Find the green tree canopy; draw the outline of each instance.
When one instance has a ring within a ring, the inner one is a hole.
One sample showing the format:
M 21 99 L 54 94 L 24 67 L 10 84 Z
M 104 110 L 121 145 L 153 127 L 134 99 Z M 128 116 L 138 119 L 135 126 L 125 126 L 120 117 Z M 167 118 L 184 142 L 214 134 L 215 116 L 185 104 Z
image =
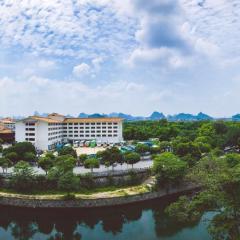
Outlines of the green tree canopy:
M 172 183 L 180 181 L 182 179 L 186 172 L 187 166 L 186 162 L 183 161 L 175 155 L 172 153 L 166 152 L 159 155 L 156 155 L 153 162 L 153 171 L 156 175 L 158 182 L 164 184 Z
M 92 173 L 94 168 L 99 168 L 100 164 L 99 160 L 96 158 L 89 158 L 85 160 L 84 163 L 84 167 L 86 168 L 90 168 L 91 170 Z
M 11 183 L 14 189 L 18 190 L 16 191 L 21 191 L 25 192 L 26 191 L 31 191 L 33 190 L 32 187 L 34 183 L 35 179 L 35 176 L 33 168 L 27 162 L 23 161 L 19 161 L 14 167 L 13 172 L 11 179 Z
M 77 155 L 76 150 L 69 146 L 65 146 L 58 151 L 59 156 L 66 155 L 72 155 L 72 157 L 77 158 Z
M 128 163 L 126 164 L 131 164 L 133 169 L 133 165 L 138 162 L 140 161 L 140 154 L 133 152 L 129 152 L 131 153 L 127 153 L 124 155 L 125 161 L 126 162 Z
M 12 164 L 12 163 L 8 158 L 4 157 L 0 157 L 0 167 L 2 167 L 3 173 L 7 171 L 7 170 Z

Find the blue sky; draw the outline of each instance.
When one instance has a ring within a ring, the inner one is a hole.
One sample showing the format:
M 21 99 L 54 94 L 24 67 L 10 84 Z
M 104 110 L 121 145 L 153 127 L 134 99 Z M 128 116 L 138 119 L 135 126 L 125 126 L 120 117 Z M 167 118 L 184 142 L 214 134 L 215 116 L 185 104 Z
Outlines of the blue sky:
M 155 110 L 170 114 L 181 112 L 195 113 L 202 111 L 215 116 L 230 116 L 240 111 L 238 100 L 240 89 L 240 72 L 239 68 L 240 60 L 240 2 L 236 0 L 116 0 L 0 0 L 0 116 L 15 115 L 30 115 L 36 110 L 40 112 L 56 112 L 76 115 L 81 112 L 94 113 L 123 112 L 138 115 L 148 115 Z

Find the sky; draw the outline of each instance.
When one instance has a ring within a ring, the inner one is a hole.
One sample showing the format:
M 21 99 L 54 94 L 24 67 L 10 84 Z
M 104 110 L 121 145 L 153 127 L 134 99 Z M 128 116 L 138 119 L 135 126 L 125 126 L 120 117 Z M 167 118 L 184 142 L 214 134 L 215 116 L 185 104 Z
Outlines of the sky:
M 92 113 L 99 113 L 122 112 L 131 114 L 148 116 L 152 111 L 158 111 L 170 114 L 185 112 L 196 114 L 201 111 L 216 117 L 231 116 L 236 113 L 240 112 L 240 105 L 238 99 L 240 88 L 240 6 L 239 0 L 99 0 L 0 0 L 0 116 L 32 115 L 35 110 L 42 113 L 51 112 L 58 112 L 64 114 L 77 115 L 81 112 Z

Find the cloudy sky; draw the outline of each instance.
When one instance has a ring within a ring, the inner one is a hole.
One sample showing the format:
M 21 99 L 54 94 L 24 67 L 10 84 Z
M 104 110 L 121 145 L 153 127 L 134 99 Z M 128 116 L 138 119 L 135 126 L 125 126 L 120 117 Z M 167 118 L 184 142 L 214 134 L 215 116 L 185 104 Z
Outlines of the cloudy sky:
M 56 112 L 76 115 L 81 112 L 94 113 L 123 112 L 138 115 L 148 115 L 155 110 L 170 114 L 181 112 L 196 113 L 200 111 L 216 116 L 230 116 L 240 111 L 239 97 L 240 87 L 240 0 L 120 0 L 0 0 L 0 115 L 30 115 L 36 110 L 40 112 Z

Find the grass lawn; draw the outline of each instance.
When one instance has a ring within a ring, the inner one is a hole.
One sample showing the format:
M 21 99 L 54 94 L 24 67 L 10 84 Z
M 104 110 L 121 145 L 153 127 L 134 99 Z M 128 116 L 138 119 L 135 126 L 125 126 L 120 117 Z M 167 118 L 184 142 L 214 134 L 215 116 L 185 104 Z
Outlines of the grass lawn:
M 127 187 L 116 187 L 114 186 L 99 188 L 89 190 L 87 189 L 83 189 L 80 191 L 74 192 L 70 192 L 74 194 L 75 194 L 76 199 L 92 199 L 105 198 L 116 197 L 134 195 L 144 193 L 149 191 L 149 190 L 145 184 L 135 186 Z M 55 200 L 64 198 L 62 197 L 68 193 L 66 192 L 54 190 L 50 191 L 37 191 L 29 193 L 19 193 L 13 190 L 5 189 L 0 189 L 0 197 L 13 197 L 31 199 L 49 199 Z

